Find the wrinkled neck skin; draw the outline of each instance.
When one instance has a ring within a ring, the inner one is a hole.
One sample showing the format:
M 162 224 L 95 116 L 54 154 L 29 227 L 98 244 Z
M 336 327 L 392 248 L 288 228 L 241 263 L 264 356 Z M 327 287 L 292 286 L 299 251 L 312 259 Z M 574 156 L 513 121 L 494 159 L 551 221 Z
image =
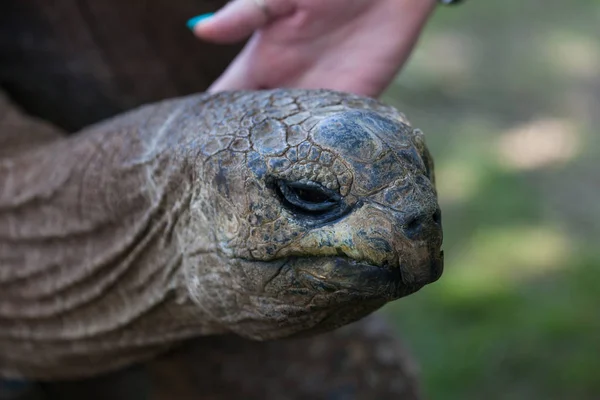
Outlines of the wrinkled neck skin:
M 77 135 L 0 159 L 0 376 L 50 379 L 89 376 L 146 359 L 187 337 L 233 332 L 260 341 L 333 329 L 361 318 L 390 301 L 409 294 L 438 278 L 441 265 L 441 227 L 431 219 L 437 208 L 431 161 L 420 136 L 397 111 L 370 99 L 323 91 L 272 91 L 197 95 L 147 106 L 85 130 Z M 298 214 L 277 195 L 276 185 L 280 182 L 316 182 L 340 198 L 339 214 L 325 221 Z M 404 230 L 410 220 L 419 222 L 410 235 Z M 340 138 L 345 131 L 354 142 L 344 145 Z
M 183 244 L 180 237 L 182 220 L 188 218 L 191 199 L 206 190 L 201 179 L 202 160 L 186 145 L 211 135 L 208 126 L 200 126 L 198 131 L 180 131 L 174 123 L 191 103 L 201 108 L 205 96 L 192 99 L 170 101 L 142 109 L 31 151 L 0 159 L 0 376 L 67 376 L 90 373 L 126 364 L 152 354 L 176 340 L 192 336 L 222 332 L 223 328 L 191 300 L 185 282 Z M 210 227 L 215 224 L 212 220 L 195 218 L 196 235 L 188 250 L 197 255 L 212 255 L 216 250 Z

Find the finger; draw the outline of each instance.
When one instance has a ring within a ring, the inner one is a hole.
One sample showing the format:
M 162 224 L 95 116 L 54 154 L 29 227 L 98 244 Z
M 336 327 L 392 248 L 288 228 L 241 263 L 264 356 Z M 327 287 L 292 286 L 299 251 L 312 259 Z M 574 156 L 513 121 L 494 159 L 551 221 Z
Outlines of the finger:
M 252 75 L 250 68 L 251 62 L 252 46 L 253 48 L 256 44 L 257 37 L 253 37 L 218 79 L 208 88 L 208 92 L 212 93 L 221 91 L 236 90 L 257 90 L 262 89 L 257 81 Z
M 207 18 L 203 18 L 198 22 L 194 24 L 194 18 L 187 24 L 193 24 L 192 30 L 196 36 L 206 40 L 218 43 L 235 43 L 247 38 L 256 30 L 262 27 L 281 15 L 282 8 L 279 0 L 234 0 L 217 12 L 214 16 Z

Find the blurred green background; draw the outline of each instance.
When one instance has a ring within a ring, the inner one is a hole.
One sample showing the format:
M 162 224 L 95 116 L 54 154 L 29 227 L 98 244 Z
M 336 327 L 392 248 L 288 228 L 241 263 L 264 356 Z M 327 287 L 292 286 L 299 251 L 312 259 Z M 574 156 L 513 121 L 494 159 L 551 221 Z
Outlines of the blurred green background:
M 597 131 L 600 124 L 600 0 L 519 0 L 481 1 L 471 0 L 454 8 L 441 7 L 429 24 L 416 52 L 384 99 L 404 111 L 413 124 L 424 131 L 436 162 L 436 174 L 444 225 L 445 272 L 440 281 L 384 308 L 420 365 L 425 394 L 432 400 L 507 399 L 600 399 L 600 167 L 600 136 Z

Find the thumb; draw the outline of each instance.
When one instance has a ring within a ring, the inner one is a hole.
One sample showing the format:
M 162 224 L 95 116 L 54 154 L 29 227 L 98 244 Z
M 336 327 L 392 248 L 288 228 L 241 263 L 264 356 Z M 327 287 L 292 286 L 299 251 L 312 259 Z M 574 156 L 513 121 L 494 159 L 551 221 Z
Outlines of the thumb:
M 197 37 L 212 42 L 225 44 L 238 42 L 250 36 L 253 32 L 271 22 L 276 18 L 280 17 L 290 7 L 285 7 L 286 4 L 280 0 L 234 0 L 229 3 L 214 15 L 207 14 L 190 19 L 187 24 Z

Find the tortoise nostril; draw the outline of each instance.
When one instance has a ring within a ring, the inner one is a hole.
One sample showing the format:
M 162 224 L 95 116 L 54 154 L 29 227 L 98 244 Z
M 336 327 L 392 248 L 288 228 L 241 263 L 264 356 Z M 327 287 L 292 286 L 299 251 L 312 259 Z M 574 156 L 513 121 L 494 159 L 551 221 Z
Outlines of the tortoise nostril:
M 425 213 L 414 214 L 406 219 L 406 222 L 402 226 L 403 230 L 407 237 L 412 239 L 420 236 L 425 231 L 429 229 L 441 229 L 441 211 L 438 207 L 433 214 Z
M 408 220 L 406 224 L 404 226 L 404 231 L 408 237 L 414 237 L 418 235 L 422 229 L 421 229 L 425 220 L 424 216 L 422 215 L 417 215 Z
M 441 213 L 441 209 L 439 208 L 437 208 L 432 217 L 434 223 L 438 225 L 441 225 L 442 219 Z

